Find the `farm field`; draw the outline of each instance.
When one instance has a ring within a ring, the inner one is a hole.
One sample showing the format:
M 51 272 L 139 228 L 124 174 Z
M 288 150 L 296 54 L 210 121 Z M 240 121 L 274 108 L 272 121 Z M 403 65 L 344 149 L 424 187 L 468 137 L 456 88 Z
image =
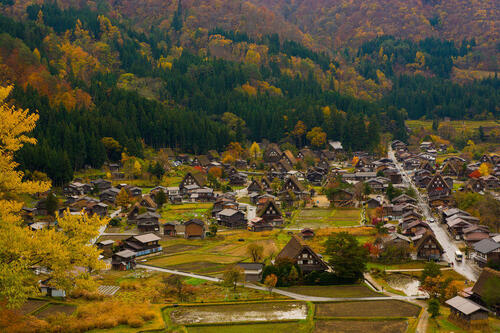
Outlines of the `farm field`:
M 418 306 L 398 300 L 382 300 L 380 301 L 348 302 L 343 302 L 321 303 L 316 305 L 316 316 L 319 317 L 382 317 L 386 318 L 395 317 L 417 317 L 420 310 Z
M 41 308 L 43 305 L 47 304 L 47 301 L 41 300 L 29 299 L 31 300 L 27 300 L 19 309 L 19 312 L 23 314 L 28 314 L 33 312 L 37 309 Z
M 406 320 L 387 320 L 375 321 L 365 320 L 367 321 L 359 320 L 317 320 L 315 323 L 314 333 L 339 332 L 374 332 L 401 333 L 406 332 L 408 324 L 407 324 Z
M 188 203 L 184 204 L 174 204 L 164 205 L 159 211 L 160 214 L 165 221 L 175 221 L 179 220 L 186 221 L 195 218 L 201 218 L 212 208 L 213 204 L 211 203 Z
M 296 322 L 286 322 L 284 323 L 260 323 L 256 324 L 236 325 L 232 325 L 228 326 L 224 325 L 204 326 L 192 326 L 187 328 L 187 333 L 231 333 L 235 332 L 242 333 L 269 332 L 287 333 L 296 332 L 298 333 L 303 332 L 309 332 L 307 325 L 302 323 Z
M 45 307 L 36 313 L 35 316 L 41 319 L 45 318 L 49 316 L 54 315 L 58 313 L 62 313 L 67 315 L 71 315 L 76 310 L 76 306 L 67 304 L 58 304 L 52 303 L 47 307 Z
M 215 323 L 258 321 L 298 320 L 306 319 L 308 310 L 306 303 L 300 302 L 267 302 L 263 303 L 257 303 L 252 305 L 251 303 L 243 304 L 210 305 L 198 306 L 189 306 L 176 308 L 169 313 L 173 323 L 178 324 Z
M 311 209 L 302 209 L 293 220 L 289 226 L 291 228 L 303 228 L 307 227 L 315 229 L 330 227 L 346 227 L 359 225 L 361 209 L 331 209 L 313 208 Z
M 475 130 L 481 126 L 487 128 L 496 127 L 500 127 L 500 123 L 494 120 L 483 120 L 479 121 L 467 120 L 454 120 L 446 122 L 444 121 L 440 122 L 440 126 L 447 125 L 451 126 L 457 130 Z M 406 124 L 410 129 L 414 129 L 418 128 L 423 127 L 427 129 L 432 129 L 432 120 L 407 120 Z
M 383 296 L 383 295 L 373 291 L 363 284 L 358 285 L 348 285 L 326 286 L 294 286 L 280 289 L 296 293 L 310 296 L 329 297 L 366 297 Z

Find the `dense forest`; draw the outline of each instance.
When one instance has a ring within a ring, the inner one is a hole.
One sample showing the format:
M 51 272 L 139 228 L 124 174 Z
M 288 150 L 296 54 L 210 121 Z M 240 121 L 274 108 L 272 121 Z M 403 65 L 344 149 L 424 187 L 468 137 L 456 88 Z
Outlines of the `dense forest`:
M 294 128 L 302 120 L 308 130 L 319 126 L 329 140 L 340 140 L 348 151 L 378 149 L 380 135 L 386 131 L 396 138 L 406 140 L 407 136 L 404 120 L 408 117 L 412 119 L 442 117 L 480 119 L 499 118 L 499 81 L 496 77 L 459 84 L 452 81 L 454 61 L 467 58 L 477 46 L 474 38 L 457 42 L 431 37 L 418 41 L 390 36 L 367 39 L 355 50 L 345 48 L 322 50 L 308 46 L 295 34 L 284 34 L 280 31 L 257 34 L 215 25 L 210 30 L 202 28 L 186 33 L 192 25 L 186 3 L 176 2 L 168 22 L 145 29 L 119 17 L 110 5 L 101 0 L 96 7 L 80 5 L 62 7 L 56 2 L 27 5 L 22 15 L 5 12 L 0 17 L 0 78 L 3 84 L 15 84 L 11 99 L 12 103 L 40 112 L 40 119 L 34 133 L 40 144 L 26 147 L 16 156 L 21 168 L 42 171 L 58 184 L 71 180 L 74 171 L 85 166 L 100 167 L 110 156 L 107 145 L 110 138 L 132 155 L 141 156 L 146 145 L 156 148 L 171 147 L 198 154 L 211 149 L 224 149 L 231 142 L 271 141 L 304 144 L 294 140 Z

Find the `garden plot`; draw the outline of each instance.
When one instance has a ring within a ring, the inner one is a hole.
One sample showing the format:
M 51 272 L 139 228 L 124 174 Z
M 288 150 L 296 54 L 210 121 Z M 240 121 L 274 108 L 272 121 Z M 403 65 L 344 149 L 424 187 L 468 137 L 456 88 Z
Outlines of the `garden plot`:
M 76 309 L 76 306 L 67 304 L 51 303 L 49 306 L 45 307 L 40 311 L 35 314 L 35 316 L 41 319 L 45 318 L 49 316 L 54 315 L 58 313 L 62 313 L 68 315 L 69 315 L 73 314 Z
M 174 323 L 184 325 L 206 323 L 206 324 L 217 323 L 242 322 L 258 322 L 288 320 L 302 320 L 307 318 L 307 304 L 300 302 L 268 302 L 268 303 L 217 305 L 182 307 L 173 310 L 170 315 Z
M 200 245 L 186 244 L 179 243 L 179 244 L 170 245 L 170 246 L 163 247 L 163 253 L 168 254 L 172 254 L 176 253 L 192 251 L 201 248 L 201 246 Z
M 290 227 L 295 228 L 303 228 L 307 227 L 315 229 L 321 228 L 355 226 L 360 224 L 360 209 L 323 209 L 315 208 L 313 209 L 303 209 L 293 221 Z
M 405 320 L 370 321 L 354 320 L 356 321 L 346 320 L 319 320 L 315 322 L 315 326 L 314 333 L 333 332 L 347 332 L 352 333 L 357 332 L 361 333 L 368 332 L 393 333 L 401 333 L 406 332 L 408 324 Z
M 47 301 L 39 300 L 28 300 L 20 307 L 19 311 L 23 314 L 28 314 L 33 312 L 38 309 L 47 304 Z
M 378 301 L 348 302 L 321 303 L 316 305 L 316 317 L 382 317 L 388 318 L 393 317 L 417 317 L 420 311 L 420 307 L 403 301 L 395 300 L 382 300 Z

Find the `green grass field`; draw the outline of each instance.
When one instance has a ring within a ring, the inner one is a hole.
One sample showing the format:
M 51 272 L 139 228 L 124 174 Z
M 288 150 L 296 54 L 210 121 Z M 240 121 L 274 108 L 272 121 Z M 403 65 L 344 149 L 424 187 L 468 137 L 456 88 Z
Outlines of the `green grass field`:
M 457 130 L 474 130 L 480 127 L 480 126 L 485 127 L 500 127 L 500 123 L 494 120 L 475 121 L 469 120 L 462 120 L 458 121 L 454 121 L 444 122 L 445 121 L 440 122 L 440 126 L 447 125 L 451 126 Z M 428 129 L 432 129 L 432 120 L 407 120 L 406 125 L 411 129 L 416 129 L 422 127 Z
M 163 206 L 160 211 L 161 217 L 167 221 L 180 220 L 186 221 L 190 219 L 197 218 L 201 218 L 212 208 L 213 204 L 209 203 L 189 203 L 187 204 L 174 205 L 172 204 Z
M 373 291 L 365 285 L 359 284 L 361 285 L 345 285 L 323 286 L 295 286 L 284 288 L 279 288 L 284 290 L 296 293 L 310 296 L 329 297 L 370 297 L 383 296 L 383 295 Z
M 343 227 L 359 225 L 360 217 L 360 209 L 331 209 L 313 208 L 311 209 L 303 209 L 292 219 L 290 227 L 295 228 L 302 228 L 307 227 L 315 229 L 330 227 Z

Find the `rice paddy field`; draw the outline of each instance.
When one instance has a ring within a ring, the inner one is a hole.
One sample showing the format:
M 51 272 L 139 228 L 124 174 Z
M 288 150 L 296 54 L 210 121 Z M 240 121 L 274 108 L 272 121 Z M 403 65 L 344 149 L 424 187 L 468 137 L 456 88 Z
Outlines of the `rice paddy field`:
M 364 317 L 368 318 L 375 317 L 385 318 L 396 317 L 417 317 L 421 309 L 416 305 L 397 300 L 381 300 L 379 301 L 347 302 L 343 302 L 321 303 L 316 305 L 316 317 L 339 317 L 343 318 L 348 317 Z
M 315 322 L 314 333 L 339 332 L 347 332 L 351 333 L 360 332 L 368 332 L 391 333 L 402 333 L 407 331 L 408 324 L 406 320 L 382 320 L 378 321 L 364 320 L 318 320 Z
M 303 209 L 295 215 L 288 227 L 291 228 L 304 228 L 306 227 L 316 229 L 330 227 L 342 227 L 355 226 L 360 224 L 361 209 L 335 209 L 313 208 L 311 209 Z
M 307 305 L 303 302 L 264 302 L 266 303 L 246 304 L 235 304 L 213 305 L 179 307 L 170 312 L 170 316 L 173 323 L 178 324 L 218 323 L 239 322 L 249 322 L 291 320 L 304 320 L 307 316 Z
M 227 230 L 218 232 L 217 237 L 200 240 L 189 240 L 181 238 L 171 238 L 161 241 L 164 255 L 147 259 L 147 264 L 156 266 L 184 271 L 214 275 L 222 272 L 229 266 L 237 262 L 250 260 L 247 248 L 250 244 L 255 243 L 261 245 L 264 249 L 264 257 L 268 257 L 273 254 L 277 254 L 290 238 L 292 237 L 278 230 L 256 233 L 245 230 Z

